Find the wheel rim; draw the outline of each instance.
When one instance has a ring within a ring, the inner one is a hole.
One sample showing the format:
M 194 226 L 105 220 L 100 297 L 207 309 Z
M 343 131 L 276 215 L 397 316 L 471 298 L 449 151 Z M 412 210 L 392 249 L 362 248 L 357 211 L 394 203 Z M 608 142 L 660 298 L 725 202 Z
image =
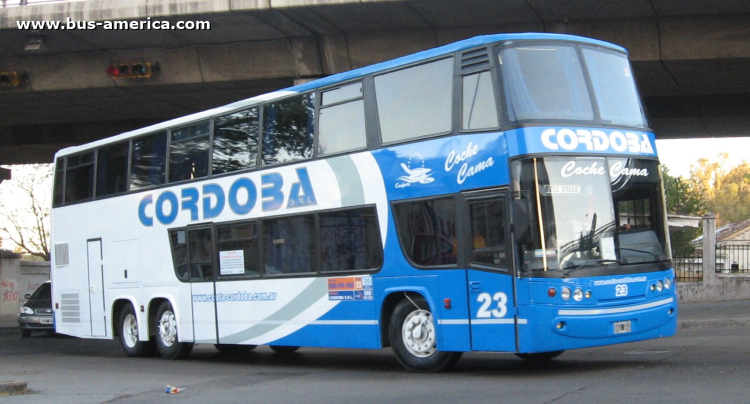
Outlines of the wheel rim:
M 170 310 L 164 312 L 159 320 L 159 337 L 162 342 L 165 346 L 171 346 L 175 342 L 177 333 L 177 328 L 175 316 Z
M 413 355 L 417 357 L 427 357 L 433 354 L 436 350 L 436 345 L 435 330 L 430 311 L 418 310 L 409 314 L 405 320 L 402 327 L 402 339 L 407 350 Z
M 134 347 L 138 341 L 138 328 L 137 321 L 136 317 L 132 314 L 127 314 L 123 320 L 123 325 L 122 329 L 123 339 L 126 345 L 130 348 Z

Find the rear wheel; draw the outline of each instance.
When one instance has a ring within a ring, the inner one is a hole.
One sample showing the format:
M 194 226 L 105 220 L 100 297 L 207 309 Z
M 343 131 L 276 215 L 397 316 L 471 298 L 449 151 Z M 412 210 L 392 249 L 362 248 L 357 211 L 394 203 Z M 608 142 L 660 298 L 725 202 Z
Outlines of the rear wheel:
M 270 347 L 274 352 L 279 353 L 292 353 L 297 351 L 300 347 L 296 346 L 279 346 L 271 345 Z
M 559 351 L 555 351 L 536 353 L 516 353 L 516 356 L 529 362 L 534 362 L 536 363 L 549 361 L 561 355 L 565 350 L 561 350 Z
M 437 350 L 437 339 L 434 319 L 425 300 L 421 296 L 404 299 L 396 306 L 389 325 L 389 335 L 392 348 L 399 363 L 409 370 L 419 372 L 438 372 L 446 370 L 453 366 L 460 358 L 462 352 L 446 352 Z
M 118 332 L 120 344 L 125 354 L 130 357 L 135 357 L 150 356 L 153 352 L 153 345 L 151 341 L 139 341 L 138 336 L 138 324 L 135 312 L 131 305 L 127 303 L 121 310 L 118 319 Z
M 186 358 L 192 350 L 193 344 L 191 343 L 179 342 L 176 317 L 170 303 L 165 301 L 159 307 L 156 318 L 156 346 L 160 355 L 164 358 L 171 360 Z

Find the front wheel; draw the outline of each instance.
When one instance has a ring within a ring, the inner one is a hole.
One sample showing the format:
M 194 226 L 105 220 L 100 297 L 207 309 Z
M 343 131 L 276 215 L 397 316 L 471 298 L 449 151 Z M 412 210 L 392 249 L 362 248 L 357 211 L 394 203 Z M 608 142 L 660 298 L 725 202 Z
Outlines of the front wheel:
M 150 356 L 153 352 L 153 344 L 149 341 L 139 341 L 138 332 L 138 324 L 136 315 L 134 309 L 130 304 L 126 304 L 120 311 L 118 326 L 118 334 L 120 344 L 125 354 L 130 357 L 137 357 Z
M 522 359 L 526 361 L 535 363 L 546 362 L 551 360 L 561 355 L 565 350 L 558 350 L 560 351 L 555 351 L 535 353 L 516 353 L 515 355 Z
M 179 342 L 176 317 L 170 303 L 165 301 L 159 307 L 156 318 L 156 345 L 159 353 L 163 358 L 171 360 L 186 358 L 192 350 L 193 344 L 191 343 Z
M 462 352 L 446 352 L 437 350 L 437 339 L 434 319 L 425 300 L 421 296 L 403 299 L 395 308 L 389 326 L 389 335 L 392 348 L 399 363 L 408 370 L 419 372 L 438 372 L 449 369 L 459 360 Z

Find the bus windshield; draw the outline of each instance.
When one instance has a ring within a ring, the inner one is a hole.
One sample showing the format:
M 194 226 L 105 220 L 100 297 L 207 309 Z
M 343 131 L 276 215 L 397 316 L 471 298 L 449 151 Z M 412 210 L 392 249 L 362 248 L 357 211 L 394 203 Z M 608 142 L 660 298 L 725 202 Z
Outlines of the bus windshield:
M 510 120 L 518 123 L 541 120 L 593 122 L 595 118 L 594 110 L 598 110 L 602 125 L 645 127 L 645 121 L 629 62 L 626 55 L 607 50 L 585 47 L 579 53 L 575 44 L 553 45 L 538 45 L 524 44 L 503 48 L 498 56 L 501 67 Z M 591 81 L 587 86 L 586 77 Z
M 601 266 L 612 268 L 630 264 L 657 263 L 668 259 L 666 244 L 663 209 L 657 162 L 653 160 L 595 157 L 545 157 L 524 159 L 513 163 L 513 173 L 516 199 L 526 204 L 530 227 L 529 235 L 521 243 L 522 271 L 566 271 L 577 268 Z

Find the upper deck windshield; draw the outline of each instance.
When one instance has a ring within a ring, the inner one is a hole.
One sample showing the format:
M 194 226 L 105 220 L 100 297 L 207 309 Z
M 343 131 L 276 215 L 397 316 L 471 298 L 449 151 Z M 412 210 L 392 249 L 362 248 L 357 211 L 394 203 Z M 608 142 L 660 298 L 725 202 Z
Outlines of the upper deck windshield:
M 518 203 L 524 205 L 530 225 L 527 237 L 521 241 L 519 248 L 523 271 L 529 273 L 537 271 L 569 275 L 572 270 L 586 267 L 603 268 L 607 271 L 629 271 L 627 265 L 651 263 L 663 269 L 661 261 L 669 259 L 666 241 L 662 198 L 657 160 L 593 157 L 545 157 L 524 159 L 513 163 L 513 177 Z
M 644 128 L 646 123 L 627 56 L 615 51 L 572 44 L 541 45 L 517 43 L 501 49 L 498 56 L 501 69 L 510 120 L 515 123 L 534 121 L 558 121 L 597 122 L 604 125 Z

